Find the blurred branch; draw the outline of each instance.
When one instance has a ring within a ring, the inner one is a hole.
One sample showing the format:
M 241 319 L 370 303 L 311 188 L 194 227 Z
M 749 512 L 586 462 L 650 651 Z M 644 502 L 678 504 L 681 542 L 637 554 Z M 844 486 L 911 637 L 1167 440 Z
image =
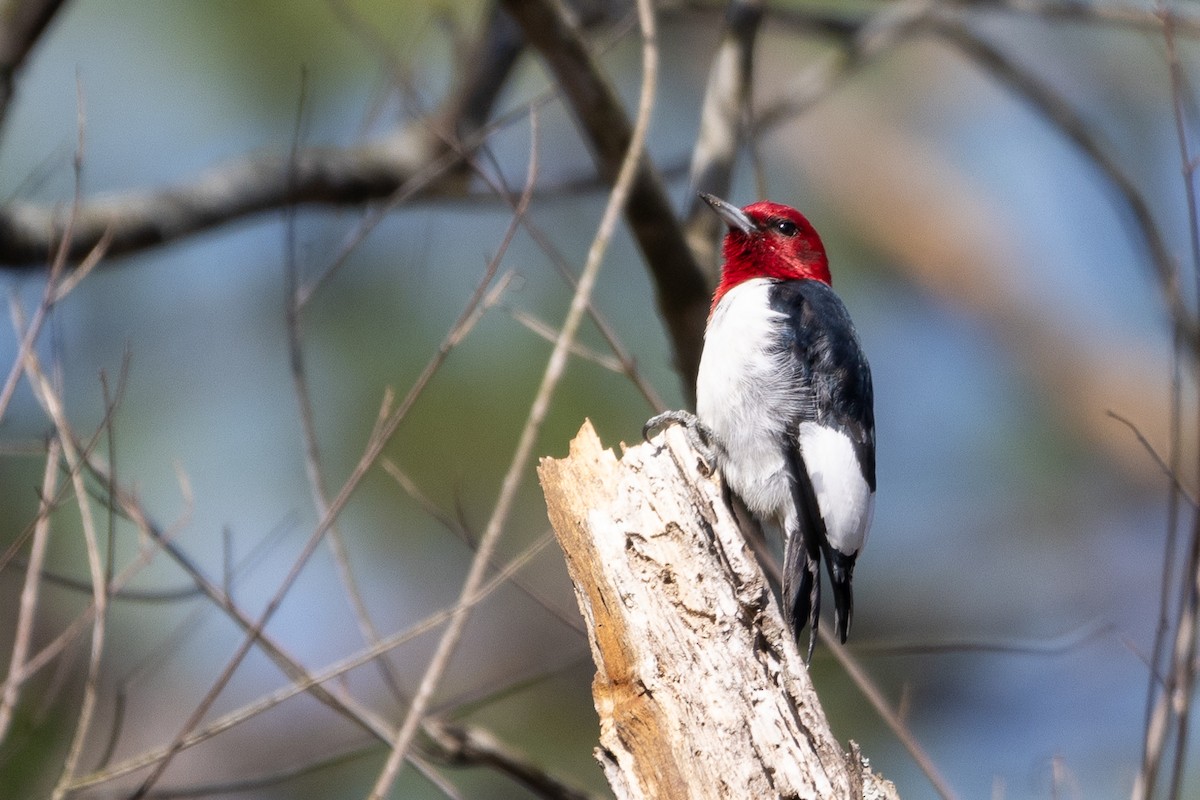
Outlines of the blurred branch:
M 65 4 L 65 0 L 7 0 L 0 5 L 0 133 L 2 133 L 9 109 L 16 91 L 16 80 L 30 53 L 61 7 Z
M 305 367 L 301 326 L 302 300 L 300 290 L 299 267 L 296 249 L 296 207 L 290 206 L 285 210 L 284 309 L 289 369 L 301 427 L 305 469 L 313 504 L 318 518 L 326 516 L 329 510 L 329 497 L 322 466 L 314 410 Z M 326 540 L 343 591 L 350 604 L 363 639 L 369 645 L 379 640 L 379 633 L 364 599 L 337 521 L 330 525 Z M 404 702 L 404 694 L 392 663 L 385 653 L 376 663 L 380 676 L 399 704 Z M 307 84 L 304 80 L 298 106 L 292 153 L 294 157 L 300 144 L 302 121 L 306 110 L 305 101 Z
M 819 631 L 822 644 L 827 646 L 837 661 L 912 758 L 914 762 L 929 780 L 936 794 L 943 800 L 957 800 L 958 796 L 932 759 L 918 741 L 898 710 L 889 702 L 876 682 L 871 678 L 858 660 L 826 628 Z
M 836 37 L 841 46 L 838 52 L 809 66 L 791 81 L 788 91 L 780 98 L 756 114 L 755 126 L 758 131 L 778 125 L 803 113 L 828 96 L 855 70 L 865 65 L 919 30 L 929 16 L 937 11 L 937 5 L 931 0 L 902 0 L 882 7 L 870 16 L 848 18 L 841 14 L 822 13 L 814 11 L 772 13 L 772 19 L 777 18 L 801 32 L 815 32 Z
M 715 285 L 718 278 L 717 244 L 722 240 L 723 228 L 720 218 L 697 196 L 700 191 L 728 198 L 734 164 L 741 144 L 750 134 L 753 110 L 754 45 L 764 9 L 762 0 L 730 0 L 726 14 L 726 27 L 710 70 L 701 111 L 700 126 L 691 159 L 689 194 L 685 199 L 684 226 L 686 240 L 699 267 L 703 269 L 710 284 Z
M 1186 306 L 1179 290 L 1174 262 L 1147 202 L 1133 179 L 1101 143 L 1094 131 L 1064 97 L 962 23 L 943 17 L 933 20 L 933 29 L 939 37 L 957 47 L 974 62 L 1019 95 L 1075 145 L 1098 169 L 1132 217 L 1147 252 L 1160 293 L 1173 321 L 1194 355 L 1200 355 L 1200 327 L 1195 316 Z
M 193 711 L 161 760 L 156 765 L 134 796 L 143 798 L 159 778 L 193 729 L 197 726 L 231 678 L 254 644 L 264 636 L 263 629 L 276 612 L 325 535 L 336 520 L 365 476 L 379 458 L 384 448 L 449 354 L 477 323 L 482 314 L 481 306 L 490 276 L 488 280 L 481 282 L 434 355 L 414 382 L 398 407 L 391 409 L 391 394 L 387 393 L 379 418 L 366 443 L 363 454 L 320 520 L 257 620 L 244 627 L 245 637 L 204 698 Z M 338 709 L 350 709 L 349 698 L 337 697 Z M 367 716 L 375 717 L 365 709 L 357 708 L 355 712 L 360 721 Z M 378 733 L 382 723 L 376 722 L 371 727 Z M 383 737 L 391 740 L 390 732 Z
M 452 168 L 460 161 L 456 156 L 439 154 L 433 140 L 417 124 L 374 143 L 344 149 L 323 147 L 309 148 L 295 155 L 260 154 L 238 158 L 201 174 L 193 182 L 177 186 L 89 199 L 79 208 L 68 251 L 71 259 L 81 258 L 108 232 L 111 237 L 109 255 L 122 255 L 169 242 L 261 212 L 296 204 L 357 205 L 401 191 L 453 191 Z M 14 269 L 41 270 L 54 243 L 63 238 L 64 224 L 58 208 L 13 201 L 0 209 L 0 263 Z
M 65 796 L 67 787 L 77 769 L 95 712 L 100 669 L 103 656 L 107 629 L 108 584 L 105 575 L 104 562 L 99 549 L 99 540 L 89 496 L 84 481 L 84 457 L 76 444 L 61 396 L 43 370 L 35 353 L 29 349 L 24 356 L 25 371 L 36 398 L 53 424 L 69 469 L 69 474 L 78 506 L 92 585 L 92 636 L 83 696 L 70 746 L 64 760 L 62 773 L 52 795 L 56 800 Z
M 1107 24 L 1161 35 L 1165 21 L 1181 33 L 1190 36 L 1200 36 L 1200 17 L 1188 9 L 1177 6 L 1167 7 L 1160 3 L 1154 8 L 1138 5 L 1104 2 L 1085 2 L 1081 0 L 974 0 L 968 5 L 981 10 L 994 9 L 1039 16 L 1051 20 L 1061 20 L 1074 22 Z
M 466 143 L 485 127 L 495 103 L 512 70 L 525 49 L 525 40 L 520 27 L 495 1 L 489 9 L 485 31 L 474 51 L 461 65 L 463 72 L 456 87 L 436 117 L 435 127 L 444 134 L 450 134 L 461 143 Z
M 758 564 L 713 478 L 699 475 L 696 456 L 678 429 L 626 450 L 620 459 L 603 447 L 590 423 L 586 421 L 563 459 L 543 459 L 538 470 L 552 524 L 565 555 L 598 670 L 592 687 L 601 727 L 598 757 L 617 798 L 871 797 L 896 798 L 896 788 L 866 768 L 855 744 L 848 755 L 830 730 L 808 672 L 782 619 Z
M 1158 467 L 1162 475 L 1168 479 L 1174 488 L 1174 495 L 1181 496 L 1193 510 L 1200 510 L 1195 493 L 1181 482 L 1178 474 L 1169 463 L 1155 448 L 1136 424 L 1124 416 L 1109 409 L 1108 416 L 1125 425 L 1135 436 L 1142 447 Z
M 204 728 L 189 734 L 182 743 L 183 748 L 195 746 L 262 714 L 289 699 L 306 692 L 323 701 L 336 695 L 331 707 L 338 709 L 337 702 L 348 701 L 349 697 L 334 681 L 371 662 L 387 652 L 412 641 L 445 623 L 458 609 L 455 605 L 432 614 L 403 630 L 380 638 L 377 642 L 332 664 L 318 672 L 308 672 L 281 652 L 266 634 L 261 638 L 265 651 L 281 668 L 291 681 L 288 685 L 215 719 Z M 118 763 L 80 777 L 70 787 L 74 790 L 103 784 L 153 765 L 169 755 L 172 745 L 165 745 L 129 757 Z M 547 533 L 506 564 L 468 600 L 472 604 L 483 600 L 507 582 L 550 542 L 551 538 Z M 377 740 L 387 743 L 393 735 L 390 727 L 374 714 L 360 720 L 347 714 Z M 354 703 L 347 708 L 352 711 L 361 707 Z
M 1141 767 L 1135 781 L 1132 797 L 1136 800 L 1146 800 L 1154 796 L 1157 780 L 1166 758 L 1167 744 L 1173 735 L 1174 756 L 1170 777 L 1169 797 L 1180 797 L 1186 758 L 1196 670 L 1196 651 L 1200 619 L 1200 515 L 1192 508 L 1193 522 L 1186 551 L 1187 556 L 1180 574 L 1180 597 L 1167 675 L 1159 676 L 1160 662 L 1169 630 L 1168 616 L 1170 584 L 1173 579 L 1178 516 L 1170 513 L 1159 608 L 1159 621 L 1150 662 L 1148 706 L 1143 742 Z M 1200 222 L 1197 218 L 1197 202 L 1195 182 L 1196 164 L 1190 145 L 1185 107 L 1187 88 L 1178 50 L 1174 24 L 1164 15 L 1163 35 L 1165 44 L 1180 166 L 1187 210 L 1193 279 L 1200 286 Z M 1174 398 L 1172 414 L 1181 413 L 1178 383 L 1182 365 L 1177 332 L 1173 356 Z M 1173 466 L 1184 442 L 1179 438 L 1172 441 Z M 1174 513 L 1179 491 L 1175 481 L 1169 496 Z M 1193 377 L 1197 360 L 1193 349 L 1191 363 Z M 1171 469 L 1172 478 L 1177 475 L 1178 469 Z
M 647 157 L 639 158 L 625 211 L 626 220 L 642 252 L 655 286 L 657 303 L 668 330 L 685 393 L 691 401 L 711 291 L 710 284 L 693 257 L 659 175 Z M 560 0 L 503 0 L 504 6 L 520 24 L 529 42 L 539 51 L 565 95 L 591 147 L 599 172 L 608 180 L 614 182 L 634 132 L 619 97 L 591 55 L 578 25 Z
M 570 346 L 586 313 L 603 260 L 622 210 L 628 210 L 639 175 L 643 173 L 645 141 L 654 104 L 657 86 L 658 48 L 654 15 L 650 0 L 638 0 L 638 15 L 642 37 L 642 79 L 636 123 L 631 131 L 614 178 L 613 186 L 557 340 L 550 356 L 493 509 L 461 590 L 461 607 L 452 617 L 422 678 L 421 684 L 393 745 L 393 749 L 369 796 L 373 800 L 380 800 L 389 793 L 409 748 L 413 736 L 460 640 L 472 607 L 466 603 L 482 583 L 490 560 L 506 524 L 553 396 L 566 367 Z M 535 174 L 532 155 L 530 174 Z M 525 23 L 527 36 L 532 31 Z
M 176 240 L 265 211 L 306 204 L 353 206 L 398 195 L 433 194 L 456 196 L 464 192 L 459 152 L 470 152 L 487 137 L 482 127 L 519 51 L 511 21 L 493 13 L 472 57 L 466 60 L 455 85 L 438 111 L 376 141 L 349 148 L 314 147 L 286 154 L 260 153 L 233 159 L 179 185 L 92 198 L 78 206 L 66 249 L 71 260 L 81 258 L 109 233 L 109 255 L 123 255 Z M 19 270 L 41 270 L 55 244 L 64 239 L 65 219 L 57 207 L 12 201 L 0 208 L 0 264 Z M 458 152 L 447 146 L 438 132 L 456 132 L 460 139 Z
M 426 495 L 411 477 L 394 462 L 387 458 L 383 458 L 380 463 L 384 470 L 393 478 L 403 491 L 419 505 L 424 512 L 457 537 L 460 541 L 473 550 L 477 547 L 476 538 L 463 522 L 440 507 Z M 532 587 L 514 576 L 511 585 L 569 629 L 582 633 L 581 627 L 573 616 L 566 614 Z M 493 558 L 490 566 L 495 569 L 500 569 L 500 564 Z
M 426 731 L 438 749 L 431 753 L 432 757 L 454 766 L 485 766 L 507 775 L 544 800 L 599 800 L 598 796 L 569 785 L 540 765 L 502 743 L 486 731 L 475 726 L 457 725 L 431 720 L 426 726 Z
M 47 448 L 46 463 L 40 495 L 39 512 L 35 523 L 29 560 L 19 602 L 18 613 L 7 677 L 0 695 L 0 743 L 6 738 L 18 699 L 22 683 L 17 678 L 24 669 L 30 646 L 41 583 L 41 573 L 48 547 L 51 500 L 56 493 L 62 442 L 52 437 Z

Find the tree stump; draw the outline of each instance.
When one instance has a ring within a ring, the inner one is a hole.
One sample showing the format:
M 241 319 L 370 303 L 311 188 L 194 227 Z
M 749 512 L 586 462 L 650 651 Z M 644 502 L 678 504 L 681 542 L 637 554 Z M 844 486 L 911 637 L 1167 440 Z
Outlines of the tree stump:
M 585 422 L 565 459 L 543 458 L 538 470 L 552 524 L 564 552 L 597 666 L 592 692 L 600 721 L 600 745 L 595 752 L 619 800 L 806 798 L 898 798 L 893 785 L 871 772 L 852 742 L 849 755 L 833 737 L 797 647 L 786 630 L 770 587 L 723 498 L 718 478 L 704 476 L 682 430 L 672 427 L 649 443 L 625 449 L 621 458 L 603 447 L 590 422 Z

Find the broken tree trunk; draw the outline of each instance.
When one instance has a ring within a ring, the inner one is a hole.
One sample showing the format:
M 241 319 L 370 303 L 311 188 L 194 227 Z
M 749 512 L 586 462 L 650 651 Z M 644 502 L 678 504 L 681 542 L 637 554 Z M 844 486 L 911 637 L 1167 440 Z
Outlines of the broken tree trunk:
M 699 473 L 697 457 L 678 428 L 671 428 L 651 443 L 626 449 L 621 459 L 602 446 L 590 422 L 585 422 L 565 459 L 543 459 L 538 469 L 551 521 L 567 561 L 597 667 L 593 690 L 601 731 L 597 756 L 619 800 L 728 798 L 897 799 L 894 786 L 871 772 L 853 744 L 848 755 L 831 733 L 799 652 L 788 634 L 759 565 L 722 498 L 720 483 Z

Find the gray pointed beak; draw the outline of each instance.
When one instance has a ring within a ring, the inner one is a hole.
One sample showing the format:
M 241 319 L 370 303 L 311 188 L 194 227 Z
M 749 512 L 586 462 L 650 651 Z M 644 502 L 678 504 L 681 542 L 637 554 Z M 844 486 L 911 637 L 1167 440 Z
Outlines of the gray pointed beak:
M 739 230 L 748 235 L 758 230 L 756 223 L 739 208 L 711 194 L 700 191 L 699 196 L 708 203 L 711 207 L 732 230 Z

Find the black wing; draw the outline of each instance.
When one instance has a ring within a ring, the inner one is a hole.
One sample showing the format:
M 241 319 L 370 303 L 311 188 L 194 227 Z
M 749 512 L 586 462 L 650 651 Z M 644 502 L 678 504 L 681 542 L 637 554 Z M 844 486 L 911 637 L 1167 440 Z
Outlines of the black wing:
M 798 530 L 786 532 L 783 584 L 785 617 L 797 640 L 806 622 L 813 627 L 808 650 L 811 657 L 820 608 L 820 556 L 824 555 L 834 595 L 836 629 L 843 644 L 847 640 L 853 608 L 851 583 L 856 554 L 841 553 L 830 545 L 798 439 L 800 423 L 810 421 L 839 429 L 850 439 L 870 490 L 875 491 L 875 438 L 871 373 L 846 307 L 828 285 L 817 281 L 780 281 L 771 292 L 771 309 L 786 315 L 786 334 L 780 345 L 791 353 L 789 361 L 797 371 L 795 380 L 806 396 L 787 426 L 793 437 L 784 458 L 791 472 Z

